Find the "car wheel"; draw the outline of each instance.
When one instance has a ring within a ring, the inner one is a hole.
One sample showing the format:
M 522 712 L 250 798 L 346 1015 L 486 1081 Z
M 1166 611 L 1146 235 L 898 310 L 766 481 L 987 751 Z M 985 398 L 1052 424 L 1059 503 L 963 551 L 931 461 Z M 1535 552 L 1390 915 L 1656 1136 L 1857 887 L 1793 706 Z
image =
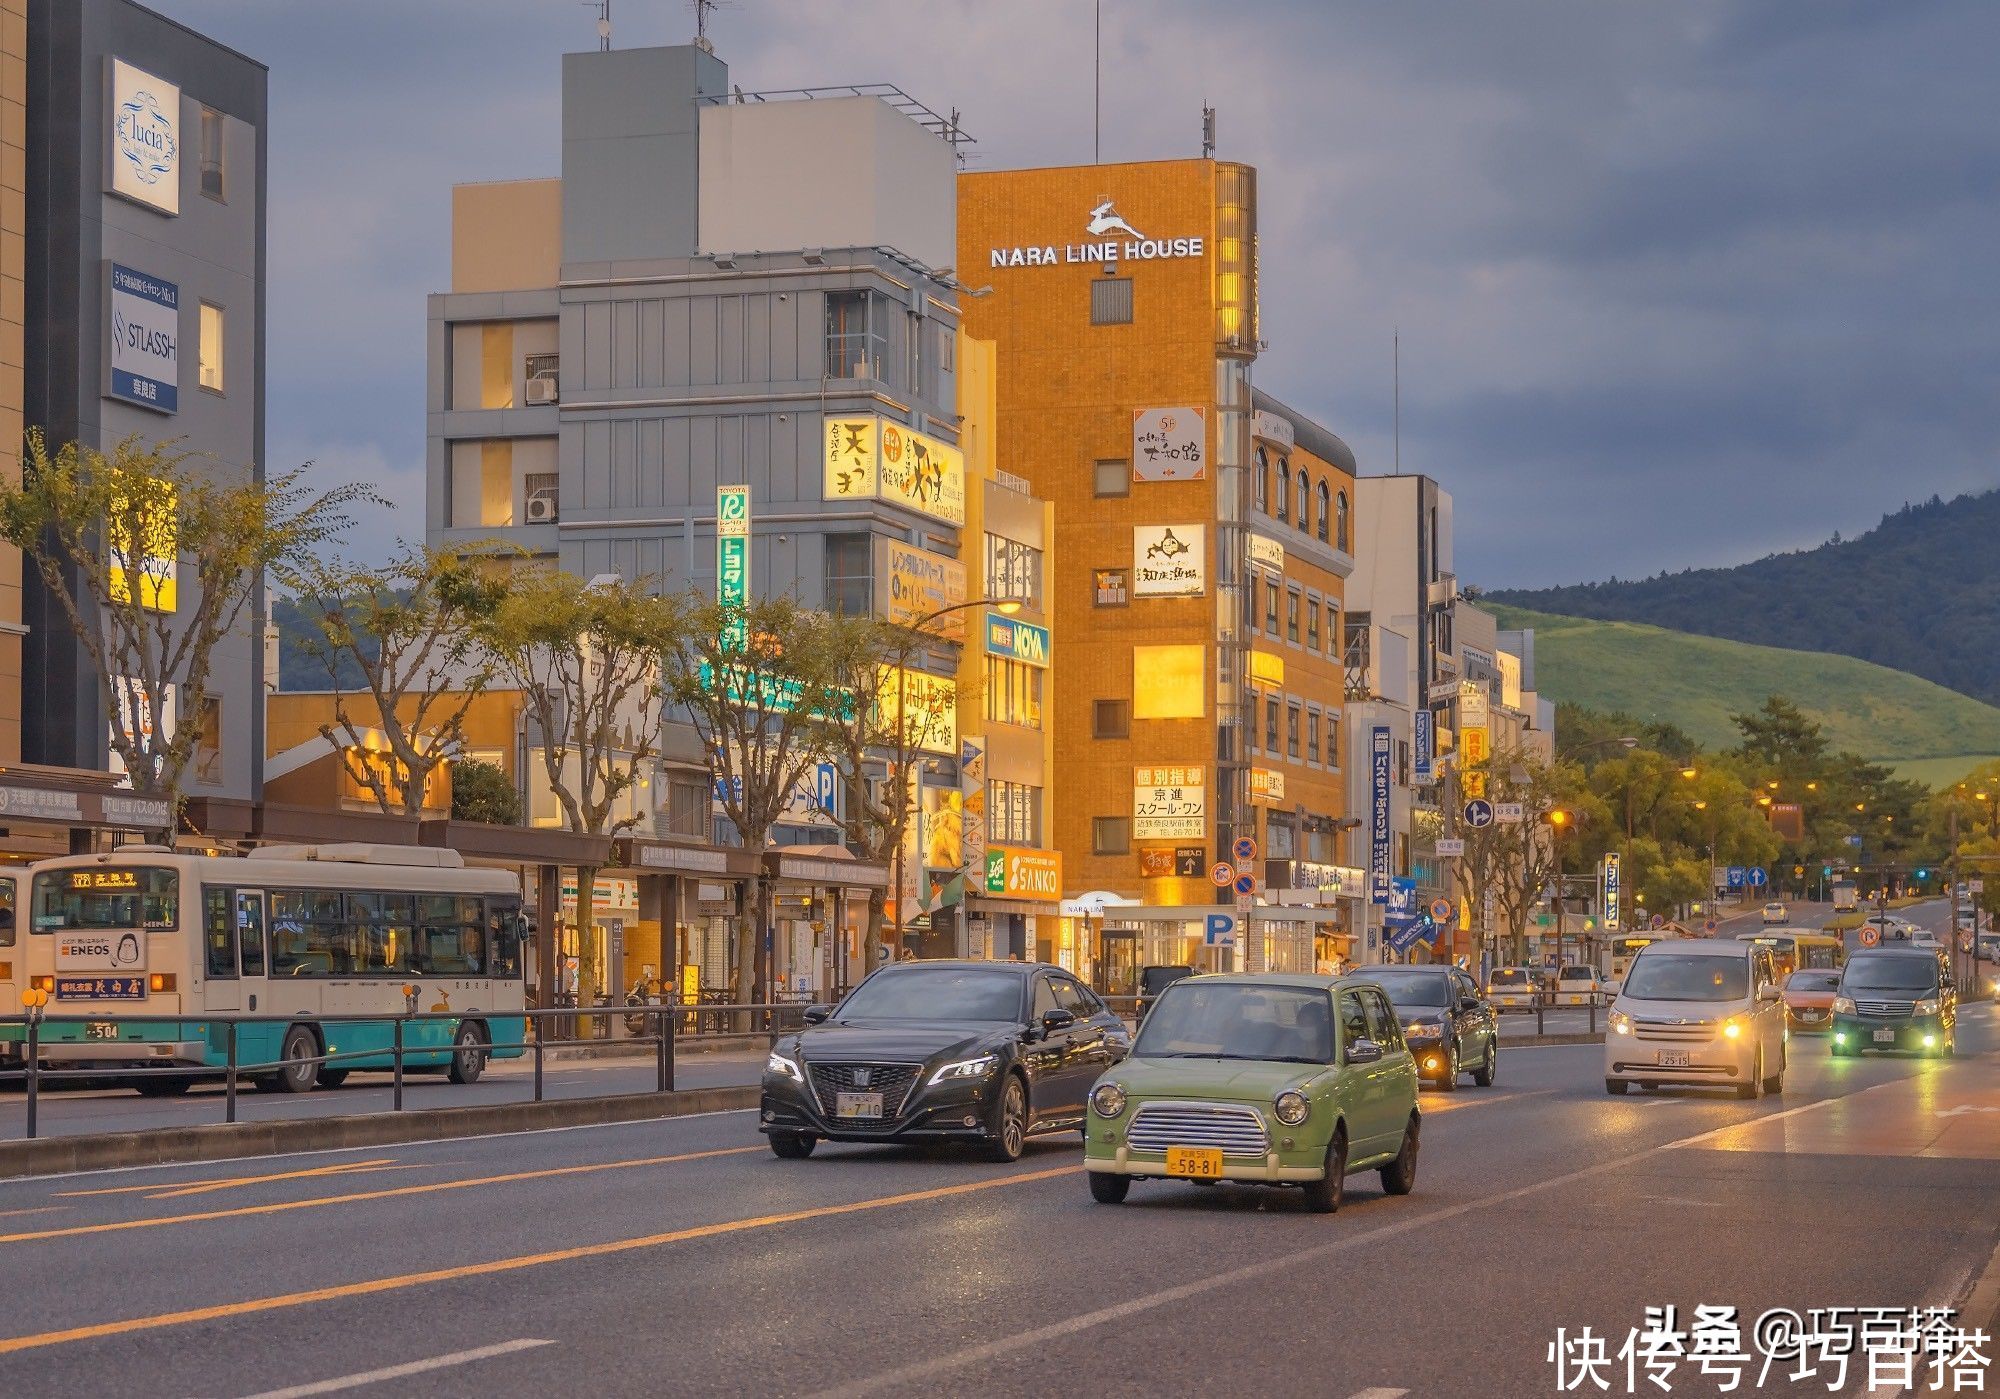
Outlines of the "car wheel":
M 1420 1118 L 1414 1112 L 1408 1121 L 1399 1152 L 1390 1164 L 1381 1168 L 1379 1174 L 1385 1194 L 1400 1196 L 1409 1194 L 1415 1185 L 1420 1135 Z
M 1629 1081 L 1607 1077 L 1604 1082 L 1607 1094 L 1618 1096 L 1627 1095 L 1631 1086 Z
M 1495 1038 L 1489 1037 L 1481 1067 L 1474 1071 L 1474 1083 L 1481 1087 L 1492 1087 L 1497 1079 L 1497 1042 Z
M 1344 1182 L 1348 1152 L 1345 1124 L 1336 1126 L 1325 1157 L 1325 1173 L 1322 1179 L 1305 1185 L 1304 1192 L 1308 1209 L 1323 1214 L 1337 1212 L 1344 1198 Z
M 483 1030 L 477 1023 L 465 1022 L 460 1025 L 454 1037 L 452 1058 L 448 1070 L 449 1081 L 455 1084 L 467 1085 L 476 1082 L 483 1071 L 487 1056 L 484 1049 L 485 1039 Z
M 295 1094 L 308 1092 L 315 1086 L 321 1066 L 307 1062 L 286 1062 L 279 1072 L 270 1076 L 274 1090 Z M 320 1053 L 318 1039 L 310 1027 L 302 1025 L 290 1026 L 282 1038 L 279 1058 L 283 1061 L 309 1060 Z M 258 1086 L 264 1087 L 261 1079 Z
M 1781 1096 L 1783 1089 L 1783 1083 L 1787 1066 L 1788 1056 L 1781 1051 L 1781 1059 L 1776 1073 L 1763 1079 L 1761 1085 L 1764 1096 Z
M 1129 1194 L 1130 1177 L 1120 1174 L 1093 1171 L 1087 1172 L 1092 1198 L 1099 1204 L 1122 1204 Z
M 1460 1066 L 1460 1059 L 1458 1047 L 1455 1041 L 1446 1050 L 1445 1060 L 1438 1086 L 1445 1092 L 1454 1092 L 1459 1088 Z
M 998 1163 L 1010 1163 L 1020 1158 L 1025 1146 L 1028 1107 L 1026 1091 L 1020 1079 L 1009 1074 L 998 1105 L 993 1137 L 985 1147 L 986 1159 Z
M 811 1134 L 799 1133 L 771 1133 L 767 1139 L 772 1153 L 781 1159 L 803 1159 L 811 1155 L 817 1143 L 817 1138 Z
M 1763 1056 L 1760 1048 L 1755 1057 L 1751 1076 L 1749 1081 L 1736 1086 L 1736 1095 L 1739 1099 L 1754 1100 L 1759 1096 L 1762 1087 L 1763 1071 Z

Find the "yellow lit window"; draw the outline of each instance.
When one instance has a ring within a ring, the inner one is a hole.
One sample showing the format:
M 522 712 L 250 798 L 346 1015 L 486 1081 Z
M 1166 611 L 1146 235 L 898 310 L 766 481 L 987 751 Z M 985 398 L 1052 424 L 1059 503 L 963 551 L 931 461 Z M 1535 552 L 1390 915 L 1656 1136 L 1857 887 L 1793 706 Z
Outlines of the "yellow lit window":
M 1206 647 L 1201 644 L 1138 646 L 1133 651 L 1134 679 L 1133 716 L 1138 719 L 1178 719 L 1201 718 L 1206 716 Z
M 200 304 L 199 365 L 199 382 L 201 387 L 219 393 L 224 391 L 223 353 L 224 349 L 224 311 L 221 307 L 204 302 Z

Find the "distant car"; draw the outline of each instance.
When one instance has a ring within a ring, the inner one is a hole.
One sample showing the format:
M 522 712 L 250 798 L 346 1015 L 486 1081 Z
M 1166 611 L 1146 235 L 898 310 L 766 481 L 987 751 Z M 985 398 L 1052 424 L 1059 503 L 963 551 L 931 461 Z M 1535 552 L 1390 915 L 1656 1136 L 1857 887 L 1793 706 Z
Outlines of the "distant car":
M 1299 1186 L 1311 1211 L 1330 1213 L 1341 1207 L 1346 1174 L 1376 1168 L 1387 1194 L 1407 1194 L 1414 1186 L 1420 1129 L 1416 1071 L 1386 993 L 1368 978 L 1271 973 L 1187 977 L 1166 989 L 1140 1032 L 1131 1058 L 1099 1077 L 1090 1095 L 1084 1160 L 1092 1198 L 1103 1204 L 1123 1203 L 1134 1178 Z
M 1983 933 L 1979 935 L 1977 943 L 1977 960 L 1975 967 L 1978 980 L 1973 995 L 2000 999 L 2000 934 Z
M 1946 964 L 1930 951 L 1911 947 L 1865 949 L 1854 954 L 1846 964 L 1833 1004 L 1833 1054 L 1838 1057 L 1874 1050 L 1907 1050 L 1949 1057 L 1955 1052 L 1956 995 Z
M 1837 970 L 1810 968 L 1792 972 L 1783 985 L 1783 1000 L 1788 1028 L 1795 1033 L 1827 1033 L 1831 1030 L 1832 1006 L 1842 973 Z
M 1454 967 L 1437 965 L 1370 967 L 1369 974 L 1387 991 L 1421 1077 L 1448 1091 L 1456 1090 L 1460 1074 L 1470 1072 L 1479 1086 L 1491 1087 L 1497 1075 L 1497 1019 L 1491 1005 L 1479 997 L 1469 974 Z
M 1533 969 L 1518 966 L 1496 967 L 1488 976 L 1487 999 L 1496 1012 L 1506 1010 L 1532 1010 L 1537 1002 L 1539 991 L 1538 979 Z
M 1590 1005 L 1598 1003 L 1603 993 L 1603 986 L 1596 969 L 1585 965 L 1572 965 L 1561 968 L 1556 981 L 1553 1003 L 1565 1005 Z
M 1166 988 L 1175 982 L 1194 974 L 1194 968 L 1186 965 L 1148 965 L 1140 969 L 1136 1021 L 1143 1022 L 1151 1007 Z
M 1765 904 L 1762 910 L 1762 922 L 1767 925 L 1777 924 L 1782 925 L 1788 921 L 1788 908 L 1783 902 L 1773 901 Z
M 1911 946 L 1923 948 L 1934 951 L 1942 950 L 1945 945 L 1933 931 L 1916 927 L 1908 933 L 1908 941 Z
M 759 1126 L 775 1156 L 806 1158 L 820 1139 L 863 1142 L 955 1141 L 977 1144 L 992 1161 L 1018 1160 L 1030 1135 L 1083 1127 L 1088 1089 L 1101 1071 L 1123 1058 L 1131 1042 L 1125 1024 L 1066 970 L 1045 964 L 922 960 L 891 964 L 872 973 L 836 1007 L 808 1007 L 806 1028 L 773 1044 L 763 1077 Z

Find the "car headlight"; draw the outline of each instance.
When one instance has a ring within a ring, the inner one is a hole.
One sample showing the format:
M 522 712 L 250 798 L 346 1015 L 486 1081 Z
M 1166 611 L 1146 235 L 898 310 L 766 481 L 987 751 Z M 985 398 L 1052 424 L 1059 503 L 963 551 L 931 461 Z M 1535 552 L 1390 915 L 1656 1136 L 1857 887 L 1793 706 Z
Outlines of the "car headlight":
M 1940 1003 L 1939 998 L 1924 998 L 1916 1000 L 1913 1006 L 1913 1015 L 1924 1016 L 1938 1014 Z
M 789 1057 L 773 1050 L 767 1061 L 766 1072 L 790 1078 L 802 1085 L 805 1081 L 805 1077 L 799 1064 Z
M 1415 1021 L 1406 1027 L 1406 1035 L 1413 1038 L 1424 1038 L 1438 1036 L 1442 1031 L 1442 1026 L 1440 1022 L 1430 1021 Z
M 1305 1121 L 1310 1111 L 1310 1102 L 1304 1095 L 1294 1090 L 1288 1090 L 1278 1094 L 1274 1101 L 1273 1112 L 1280 1122 L 1289 1126 L 1297 1126 Z
M 1851 1015 L 1856 1012 L 1855 1000 L 1845 995 L 1836 995 L 1832 1002 L 1832 1009 L 1835 1014 L 1844 1014 Z
M 1731 1018 L 1722 1024 L 1722 1033 L 1726 1038 L 1733 1039 L 1739 1038 L 1743 1032 L 1743 1024 L 1739 1018 Z
M 944 1065 L 935 1071 L 928 1081 L 931 1086 L 947 1081 L 979 1079 L 989 1076 L 998 1064 L 998 1055 L 990 1053 Z
M 1632 1033 L 1633 1018 L 1627 1013 L 1615 1010 L 1610 1013 L 1608 1022 L 1611 1029 L 1614 1033 L 1628 1035 Z
M 1127 1100 L 1127 1095 L 1121 1085 L 1114 1081 L 1106 1081 L 1097 1085 L 1090 1095 L 1091 1108 L 1099 1115 L 1108 1118 L 1115 1118 L 1123 1111 Z

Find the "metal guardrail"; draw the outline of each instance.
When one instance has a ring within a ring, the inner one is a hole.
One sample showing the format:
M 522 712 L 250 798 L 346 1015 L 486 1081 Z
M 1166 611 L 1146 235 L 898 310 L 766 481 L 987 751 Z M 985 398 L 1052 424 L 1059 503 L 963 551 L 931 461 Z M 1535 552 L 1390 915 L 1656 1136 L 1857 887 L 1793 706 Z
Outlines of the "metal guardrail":
M 407 1059 L 414 1055 L 434 1061 L 421 1067 L 448 1067 L 454 1054 L 477 1053 L 483 1063 L 499 1050 L 519 1050 L 533 1059 L 533 1102 L 544 1102 L 546 1053 L 560 1048 L 601 1046 L 607 1038 L 586 1021 L 622 1016 L 652 1027 L 646 1033 L 621 1035 L 620 1043 L 653 1047 L 657 1092 L 674 1090 L 677 1022 L 684 1015 L 726 1015 L 746 1018 L 750 1033 L 768 1036 L 770 1042 L 802 1023 L 803 1004 L 725 1004 L 695 1008 L 675 1005 L 529 1009 L 480 1015 L 428 1012 L 285 1016 L 241 1014 L 119 1015 L 117 1023 L 222 1026 L 225 1060 L 221 1067 L 152 1062 L 142 1066 L 45 1068 L 41 1061 L 54 1045 L 117 1043 L 112 1041 L 46 1041 L 41 1037 L 44 1025 L 102 1023 L 104 1016 L 47 1014 L 35 1008 L 24 1014 L 0 1017 L 0 1027 L 24 1027 L 21 1067 L 0 1070 L 0 1085 L 18 1080 L 25 1086 L 26 1138 L 36 1138 L 42 1085 L 84 1081 L 198 1081 L 220 1077 L 224 1087 L 224 1123 L 238 1122 L 237 1101 L 240 1085 L 306 1064 L 319 1068 L 379 1059 L 386 1050 L 373 1048 L 263 1061 L 244 1061 L 239 1054 L 239 1030 L 245 1025 L 311 1026 L 324 1046 L 327 1026 L 391 1024 L 392 1111 L 403 1111 Z M 476 1021 L 491 1030 L 492 1020 L 524 1019 L 529 1032 L 519 1041 L 482 1040 L 477 1049 L 466 1050 L 453 1043 L 409 1043 L 408 1026 L 444 1022 L 455 1040 L 458 1025 Z M 138 1050 L 158 1041 L 128 1041 Z

